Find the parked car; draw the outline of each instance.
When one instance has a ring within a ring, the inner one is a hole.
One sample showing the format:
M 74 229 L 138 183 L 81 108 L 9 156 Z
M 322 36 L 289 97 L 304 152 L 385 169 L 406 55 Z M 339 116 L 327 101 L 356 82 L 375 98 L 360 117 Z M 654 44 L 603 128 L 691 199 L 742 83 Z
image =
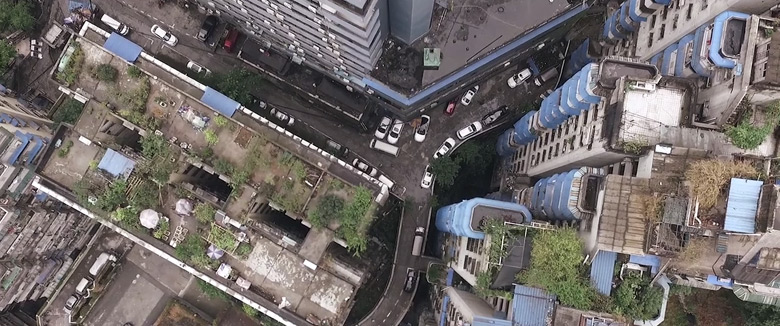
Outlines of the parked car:
M 506 114 L 508 111 L 508 106 L 504 105 L 503 105 L 496 110 L 483 116 L 482 120 L 482 124 L 484 125 L 488 125 L 498 120 L 502 117 L 508 116 Z
M 196 37 L 201 41 L 206 41 L 213 32 L 216 27 L 218 23 L 217 17 L 209 14 L 203 22 L 199 31 Z
M 396 144 L 400 136 L 403 127 L 403 123 L 401 120 L 395 119 L 393 123 L 393 125 L 389 133 L 388 138 L 388 142 L 391 144 Z
M 508 79 L 507 83 L 510 88 L 514 88 L 521 83 L 527 81 L 532 75 L 532 74 L 529 68 L 526 68 L 514 75 Z
M 453 100 L 449 101 L 444 112 L 444 113 L 448 115 L 452 115 L 453 114 L 456 107 L 457 101 L 458 100 Z
M 167 44 L 171 46 L 175 46 L 177 44 L 178 40 L 176 37 L 159 26 L 155 24 L 151 28 L 151 33 L 156 36 L 160 38 Z
M 415 141 L 419 142 L 423 142 L 425 139 L 429 128 L 430 122 L 430 116 L 426 115 L 422 115 L 420 125 L 416 128 L 414 137 Z
M 283 123 L 285 123 L 288 125 L 293 125 L 295 122 L 295 118 L 275 108 L 271 108 L 270 113 L 273 115 Z
M 407 273 L 407 277 L 404 288 L 404 291 L 410 293 L 414 291 L 417 279 L 416 273 L 414 269 L 408 268 Z
M 421 183 L 421 187 L 425 189 L 427 189 L 431 187 L 433 180 L 433 176 L 432 171 L 430 165 L 427 165 L 425 169 L 423 177 Z
M 479 89 L 479 85 L 475 85 L 475 86 L 467 91 L 463 96 L 460 102 L 464 105 L 469 105 L 471 102 L 476 93 Z
M 378 171 L 377 169 L 372 167 L 365 162 L 359 159 L 360 158 L 355 158 L 352 163 L 353 166 L 359 170 L 373 177 L 377 175 Z
M 456 142 L 453 138 L 449 138 L 447 139 L 446 139 L 433 156 L 434 160 L 447 154 L 454 146 Z
M 75 309 L 76 311 L 76 309 L 80 303 L 81 299 L 78 295 L 74 294 L 67 299 L 63 308 L 63 311 L 67 314 L 71 315 Z
M 211 73 L 211 71 L 203 66 L 202 66 L 198 64 L 193 61 L 189 61 L 187 65 L 187 68 L 199 74 L 207 75 Z
M 375 132 L 375 137 L 381 139 L 382 139 L 386 136 L 392 121 L 389 117 L 383 117 L 380 123 Z
M 469 125 L 470 126 L 465 127 L 457 132 L 457 135 L 460 140 L 463 140 L 469 137 L 482 130 L 482 124 L 478 121 L 476 121 Z
M 223 46 L 226 52 L 231 53 L 233 50 L 237 41 L 238 37 L 240 33 L 237 29 L 233 29 L 228 32 L 228 33 L 224 41 Z
M 258 98 L 254 96 L 250 95 L 251 99 L 251 102 L 253 106 L 263 110 L 267 108 L 267 103 L 261 99 Z

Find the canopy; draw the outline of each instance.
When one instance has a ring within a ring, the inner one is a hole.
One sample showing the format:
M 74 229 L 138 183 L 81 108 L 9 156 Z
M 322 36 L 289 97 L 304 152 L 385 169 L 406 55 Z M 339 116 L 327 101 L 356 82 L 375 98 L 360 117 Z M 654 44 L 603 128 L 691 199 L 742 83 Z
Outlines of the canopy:
M 221 258 L 224 254 L 224 250 L 220 249 L 213 244 L 208 247 L 207 254 L 208 257 L 215 260 Z
M 180 199 L 176 202 L 175 209 L 176 213 L 180 215 L 188 216 L 192 213 L 193 209 L 193 205 L 192 204 L 189 200 L 185 199 Z
M 160 219 L 159 213 L 151 209 L 147 209 L 140 212 L 140 224 L 144 227 L 150 229 L 154 229 L 157 225 Z

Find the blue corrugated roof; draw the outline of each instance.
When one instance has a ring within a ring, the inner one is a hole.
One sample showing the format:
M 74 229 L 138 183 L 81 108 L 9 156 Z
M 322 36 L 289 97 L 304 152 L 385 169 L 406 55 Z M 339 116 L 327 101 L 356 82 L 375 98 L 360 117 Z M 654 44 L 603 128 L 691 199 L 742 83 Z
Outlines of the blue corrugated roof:
M 732 178 L 731 181 L 724 226 L 724 230 L 732 232 L 747 233 L 755 233 L 755 221 L 758 205 L 760 191 L 763 184 L 762 181 Z
M 131 63 L 136 61 L 142 51 L 142 47 L 138 45 L 116 33 L 112 33 L 108 38 L 104 44 L 104 48 L 109 51 L 123 59 Z
M 478 316 L 474 316 L 471 326 L 513 326 L 511 321 L 492 317 Z
M 133 169 L 136 163 L 132 160 L 117 152 L 109 148 L 99 163 L 97 168 L 104 170 L 110 174 L 116 177 L 120 177 L 125 179 L 129 176 Z
M 593 285 L 599 293 L 609 296 L 612 288 L 612 281 L 614 274 L 614 268 L 618 253 L 609 251 L 599 251 L 591 264 L 590 279 Z
M 227 117 L 232 117 L 235 112 L 240 106 L 238 102 L 211 88 L 207 87 L 202 97 L 201 96 L 201 101 Z
M 630 255 L 629 262 L 645 266 L 649 266 L 651 269 L 651 275 L 656 275 L 661 264 L 659 256 L 649 255 Z
M 45 144 L 45 140 L 44 139 L 37 136 L 33 135 L 33 138 L 35 142 L 35 145 L 31 151 L 29 152 L 26 163 L 29 165 L 32 164 L 35 159 L 35 158 Z
M 556 296 L 548 293 L 544 290 L 520 285 L 515 285 L 514 292 L 514 297 L 512 302 L 513 308 L 513 316 L 512 318 L 513 326 L 530 326 L 547 325 L 547 320 L 551 318 L 555 307 Z
M 710 274 L 709 276 L 708 274 L 707 282 L 711 284 L 720 286 L 731 289 L 733 285 L 733 281 L 734 280 L 730 279 L 721 280 L 718 276 Z
M 9 158 L 8 162 L 10 165 L 14 165 L 21 155 L 29 143 L 31 136 L 30 134 L 25 134 L 18 130 L 14 134 L 22 143 L 17 147 Z

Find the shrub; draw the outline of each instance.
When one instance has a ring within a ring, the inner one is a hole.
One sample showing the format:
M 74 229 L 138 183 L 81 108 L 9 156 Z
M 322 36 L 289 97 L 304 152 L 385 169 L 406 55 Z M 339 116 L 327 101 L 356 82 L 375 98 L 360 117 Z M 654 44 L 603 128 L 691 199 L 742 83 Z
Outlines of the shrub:
M 133 65 L 129 65 L 127 69 L 127 74 L 131 77 L 136 79 L 142 76 L 143 74 L 143 72 L 137 67 Z
M 250 317 L 255 318 L 257 317 L 259 312 L 257 310 L 250 306 L 245 303 L 242 304 L 242 309 L 245 314 Z
M 212 299 L 219 299 L 227 301 L 231 298 L 224 292 L 218 288 L 202 280 L 198 279 L 198 283 L 201 290 L 206 296 Z
M 78 44 L 77 42 L 72 45 L 75 49 L 69 58 L 65 66 L 62 70 L 58 72 L 57 79 L 61 81 L 68 86 L 72 85 L 77 79 L 81 71 L 84 59 L 83 51 Z
M 183 241 L 178 244 L 175 249 L 176 256 L 180 259 L 191 264 L 195 258 L 199 256 L 206 257 L 206 244 L 200 236 L 195 234 L 190 234 L 185 237 Z
M 217 247 L 226 251 L 231 251 L 236 250 L 237 240 L 233 234 L 229 231 L 213 223 L 212 225 L 209 238 L 213 245 Z
M 338 219 L 341 214 L 344 207 L 344 200 L 338 196 L 332 195 L 325 195 L 320 201 L 314 209 L 309 212 L 308 217 L 309 221 L 314 227 L 319 228 L 325 227 L 332 221 Z
M 74 144 L 73 141 L 68 140 L 62 145 L 58 151 L 58 156 L 60 157 L 64 157 L 68 155 L 69 151 Z
M 243 243 L 240 243 L 235 252 L 236 255 L 240 257 L 246 257 L 252 252 L 253 248 L 251 244 L 245 242 L 241 242 Z
M 230 162 L 225 159 L 221 158 L 217 158 L 213 163 L 215 171 L 221 174 L 226 175 L 232 175 L 235 170 L 233 166 Z
M 198 221 L 204 224 L 208 224 L 214 221 L 214 216 L 216 213 L 216 209 L 211 205 L 207 203 L 199 203 L 194 210 L 194 215 Z
M 124 203 L 127 196 L 126 192 L 127 190 L 127 183 L 123 180 L 116 180 L 108 186 L 102 194 L 98 198 L 96 205 L 99 209 L 109 212 L 115 210 Z
M 169 221 L 166 219 L 161 219 L 157 227 L 153 232 L 153 236 L 158 239 L 162 239 L 169 230 L 170 224 L 169 226 Z
M 216 126 L 221 128 L 227 126 L 230 122 L 228 119 L 222 116 L 216 116 L 213 120 L 213 121 Z
M 209 146 L 213 146 L 217 144 L 219 140 L 219 139 L 216 133 L 212 130 L 207 130 L 204 132 L 204 136 L 206 141 Z
M 648 279 L 630 273 L 616 290 L 613 296 L 614 298 L 613 313 L 628 317 L 633 320 L 648 320 L 657 316 L 663 299 L 663 293 L 661 289 L 650 284 Z
M 118 70 L 109 64 L 101 64 L 94 67 L 92 71 L 92 76 L 102 81 L 113 82 L 116 80 L 118 74 Z
M 765 112 L 765 120 L 762 124 L 758 125 L 751 121 L 751 115 L 747 113 L 743 119 L 735 126 L 730 126 L 726 128 L 725 133 L 732 143 L 736 146 L 743 149 L 754 149 L 761 145 L 764 141 L 774 130 L 780 119 L 780 102 L 775 102 L 769 106 Z

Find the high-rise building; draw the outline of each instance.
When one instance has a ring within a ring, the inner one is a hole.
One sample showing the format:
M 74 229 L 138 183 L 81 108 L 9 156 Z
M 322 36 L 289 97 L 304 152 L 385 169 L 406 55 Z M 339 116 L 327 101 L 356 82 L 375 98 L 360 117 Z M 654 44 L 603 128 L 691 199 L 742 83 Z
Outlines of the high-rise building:
M 341 83 L 350 90 L 367 94 L 379 105 L 399 116 L 409 118 L 420 114 L 420 110 L 446 104 L 443 100 L 459 95 L 471 84 L 523 62 L 531 53 L 558 43 L 574 21 L 588 9 L 590 1 L 576 1 L 534 2 L 531 8 L 525 1 L 513 0 L 478 8 L 471 5 L 446 2 L 438 4 L 431 0 L 199 0 L 201 6 L 230 21 L 261 44 L 246 50 L 255 52 L 263 48 L 270 48 L 297 64 L 305 65 Z M 424 66 L 424 56 L 430 56 L 435 66 Z

